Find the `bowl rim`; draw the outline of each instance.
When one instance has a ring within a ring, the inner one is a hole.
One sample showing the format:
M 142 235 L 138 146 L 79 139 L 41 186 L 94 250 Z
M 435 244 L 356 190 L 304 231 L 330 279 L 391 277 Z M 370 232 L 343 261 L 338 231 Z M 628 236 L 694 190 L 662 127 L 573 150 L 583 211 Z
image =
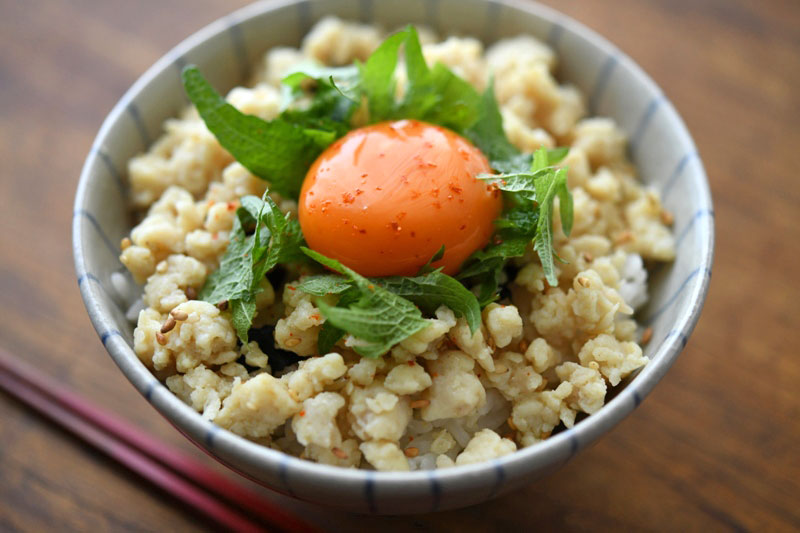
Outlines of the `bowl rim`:
M 651 357 L 651 361 L 627 385 L 598 411 L 570 428 L 532 446 L 521 448 L 511 454 L 484 462 L 444 469 L 403 472 L 386 472 L 330 466 L 298 458 L 248 440 L 203 419 L 201 414 L 185 404 L 150 373 L 117 331 L 107 327 L 112 321 L 99 302 L 95 287 L 83 281 L 94 277 L 87 272 L 82 231 L 83 217 L 74 216 L 73 221 L 73 254 L 82 298 L 99 337 L 116 364 L 150 404 L 199 446 L 213 453 L 216 459 L 229 464 L 216 453 L 239 457 L 248 465 L 265 464 L 277 468 L 283 478 L 290 467 L 299 476 L 310 476 L 323 483 L 347 482 L 378 483 L 396 488 L 407 485 L 451 480 L 495 472 L 497 483 L 496 492 L 505 477 L 505 471 L 532 469 L 535 463 L 548 464 L 560 458 L 564 463 L 618 423 L 637 407 L 671 366 L 683 349 L 698 320 L 709 287 L 714 245 L 714 216 L 703 217 L 695 231 L 706 231 L 706 246 L 701 250 L 700 265 L 696 272 L 702 276 L 701 283 L 693 285 L 686 302 L 687 312 L 679 313 L 679 319 Z M 76 215 L 83 210 L 96 161 L 104 140 L 139 92 L 187 52 L 236 24 L 280 8 L 308 2 L 308 0 L 262 0 L 241 8 L 210 23 L 176 45 L 141 75 L 119 100 L 104 121 L 92 145 L 81 172 L 74 205 Z M 552 8 L 536 3 L 517 0 L 483 0 L 486 3 L 526 12 L 559 28 L 580 35 L 610 58 L 614 58 L 654 94 L 664 94 L 653 80 L 629 57 L 593 30 Z M 697 186 L 707 210 L 713 214 L 709 185 L 700 157 L 696 155 Z M 687 146 L 697 154 L 695 144 L 682 119 L 670 102 L 665 97 L 663 103 Z M 284 478 L 288 493 L 295 497 L 289 485 Z

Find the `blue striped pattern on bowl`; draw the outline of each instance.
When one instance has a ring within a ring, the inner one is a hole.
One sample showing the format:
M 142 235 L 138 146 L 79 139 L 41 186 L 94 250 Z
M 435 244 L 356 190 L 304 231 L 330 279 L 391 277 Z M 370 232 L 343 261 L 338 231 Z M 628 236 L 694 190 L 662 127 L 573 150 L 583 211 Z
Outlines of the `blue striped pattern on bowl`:
M 91 319 L 107 351 L 130 381 L 159 411 L 194 442 L 248 477 L 291 496 L 362 512 L 381 513 L 425 512 L 468 505 L 489 499 L 555 470 L 631 412 L 655 385 L 681 352 L 698 318 L 709 284 L 713 251 L 713 210 L 703 165 L 685 125 L 661 90 L 625 55 L 594 32 L 548 8 L 531 3 L 491 0 L 407 0 L 401 3 L 366 0 L 285 0 L 255 3 L 209 25 L 174 48 L 145 73 L 120 100 L 105 121 L 85 162 L 76 196 L 73 223 L 73 244 L 78 283 Z M 110 286 L 110 276 L 123 268 L 118 259 L 120 239 L 128 234 L 131 226 L 126 198 L 126 162 L 160 135 L 163 120 L 175 115 L 187 102 L 180 85 L 180 69 L 187 63 L 197 63 L 214 85 L 223 91 L 242 83 L 250 67 L 273 45 L 297 45 L 316 20 L 328 14 L 395 27 L 410 23 L 423 23 L 443 33 L 471 34 L 487 42 L 527 32 L 549 43 L 559 55 L 561 78 L 578 86 L 588 99 L 591 114 L 613 117 L 630 137 L 630 154 L 644 181 L 661 192 L 666 207 L 674 213 L 678 251 L 676 261 L 657 270 L 651 279 L 651 299 L 640 320 L 653 328 L 653 339 L 645 349 L 652 362 L 631 380 L 600 412 L 539 444 L 491 462 L 439 471 L 391 473 L 341 469 L 300 460 L 245 440 L 202 419 L 200 415 L 179 400 L 151 375 L 132 351 L 132 328 Z

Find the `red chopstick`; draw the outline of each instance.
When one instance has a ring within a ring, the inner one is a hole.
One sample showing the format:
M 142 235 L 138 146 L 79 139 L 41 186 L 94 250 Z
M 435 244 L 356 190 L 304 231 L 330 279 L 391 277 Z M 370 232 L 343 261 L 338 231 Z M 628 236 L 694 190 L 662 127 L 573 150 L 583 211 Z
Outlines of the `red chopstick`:
M 272 526 L 285 531 L 311 532 L 315 529 L 270 501 L 221 475 L 199 462 L 184 455 L 99 407 L 93 405 L 30 367 L 0 348 L 0 387 L 23 402 L 130 469 L 229 530 L 238 531 L 264 531 L 265 527 L 245 516 L 237 507 L 243 508 Z

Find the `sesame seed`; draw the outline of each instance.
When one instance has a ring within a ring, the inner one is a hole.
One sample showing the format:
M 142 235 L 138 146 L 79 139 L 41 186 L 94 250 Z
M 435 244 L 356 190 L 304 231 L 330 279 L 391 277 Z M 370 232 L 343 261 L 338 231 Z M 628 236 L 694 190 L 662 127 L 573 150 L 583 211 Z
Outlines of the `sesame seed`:
M 337 458 L 342 459 L 346 459 L 349 457 L 347 453 L 343 450 L 337 447 L 333 447 L 331 451 Z
M 121 240 L 120 247 L 123 251 L 132 245 L 132 242 L 130 238 L 126 237 Z
M 162 326 L 160 333 L 164 334 L 170 331 L 175 327 L 176 323 L 175 317 L 169 316 L 165 322 Z
M 195 288 L 190 286 L 189 285 L 184 292 L 188 300 L 195 300 L 197 297 L 197 292 Z
M 647 327 L 644 331 L 642 335 L 641 342 L 641 344 L 646 344 L 651 340 L 653 335 L 653 331 L 652 327 Z
M 174 309 L 173 309 L 170 314 L 176 321 L 184 321 L 188 319 L 188 314 L 185 312 L 180 310 Z
M 155 337 L 158 343 L 163 346 L 167 343 L 167 339 L 165 335 L 160 332 L 155 333 Z
M 430 400 L 424 399 L 420 399 L 422 400 L 417 400 L 413 401 L 410 403 L 410 407 L 414 409 L 418 408 L 422 408 L 427 406 L 430 405 Z
M 287 347 L 294 347 L 300 344 L 301 343 L 301 339 L 297 338 L 290 338 L 285 341 L 284 344 Z

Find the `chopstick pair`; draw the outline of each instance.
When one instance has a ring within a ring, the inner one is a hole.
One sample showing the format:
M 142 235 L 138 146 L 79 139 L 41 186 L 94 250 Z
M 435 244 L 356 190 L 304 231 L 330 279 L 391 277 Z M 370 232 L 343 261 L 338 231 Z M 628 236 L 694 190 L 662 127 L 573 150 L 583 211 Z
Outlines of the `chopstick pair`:
M 312 532 L 316 530 L 266 499 L 221 475 L 199 462 L 171 448 L 119 418 L 89 402 L 33 369 L 0 347 L 0 388 L 105 454 L 230 531 L 253 532 L 268 530 L 264 524 L 282 531 Z M 257 522 L 241 511 L 245 511 L 264 522 Z

